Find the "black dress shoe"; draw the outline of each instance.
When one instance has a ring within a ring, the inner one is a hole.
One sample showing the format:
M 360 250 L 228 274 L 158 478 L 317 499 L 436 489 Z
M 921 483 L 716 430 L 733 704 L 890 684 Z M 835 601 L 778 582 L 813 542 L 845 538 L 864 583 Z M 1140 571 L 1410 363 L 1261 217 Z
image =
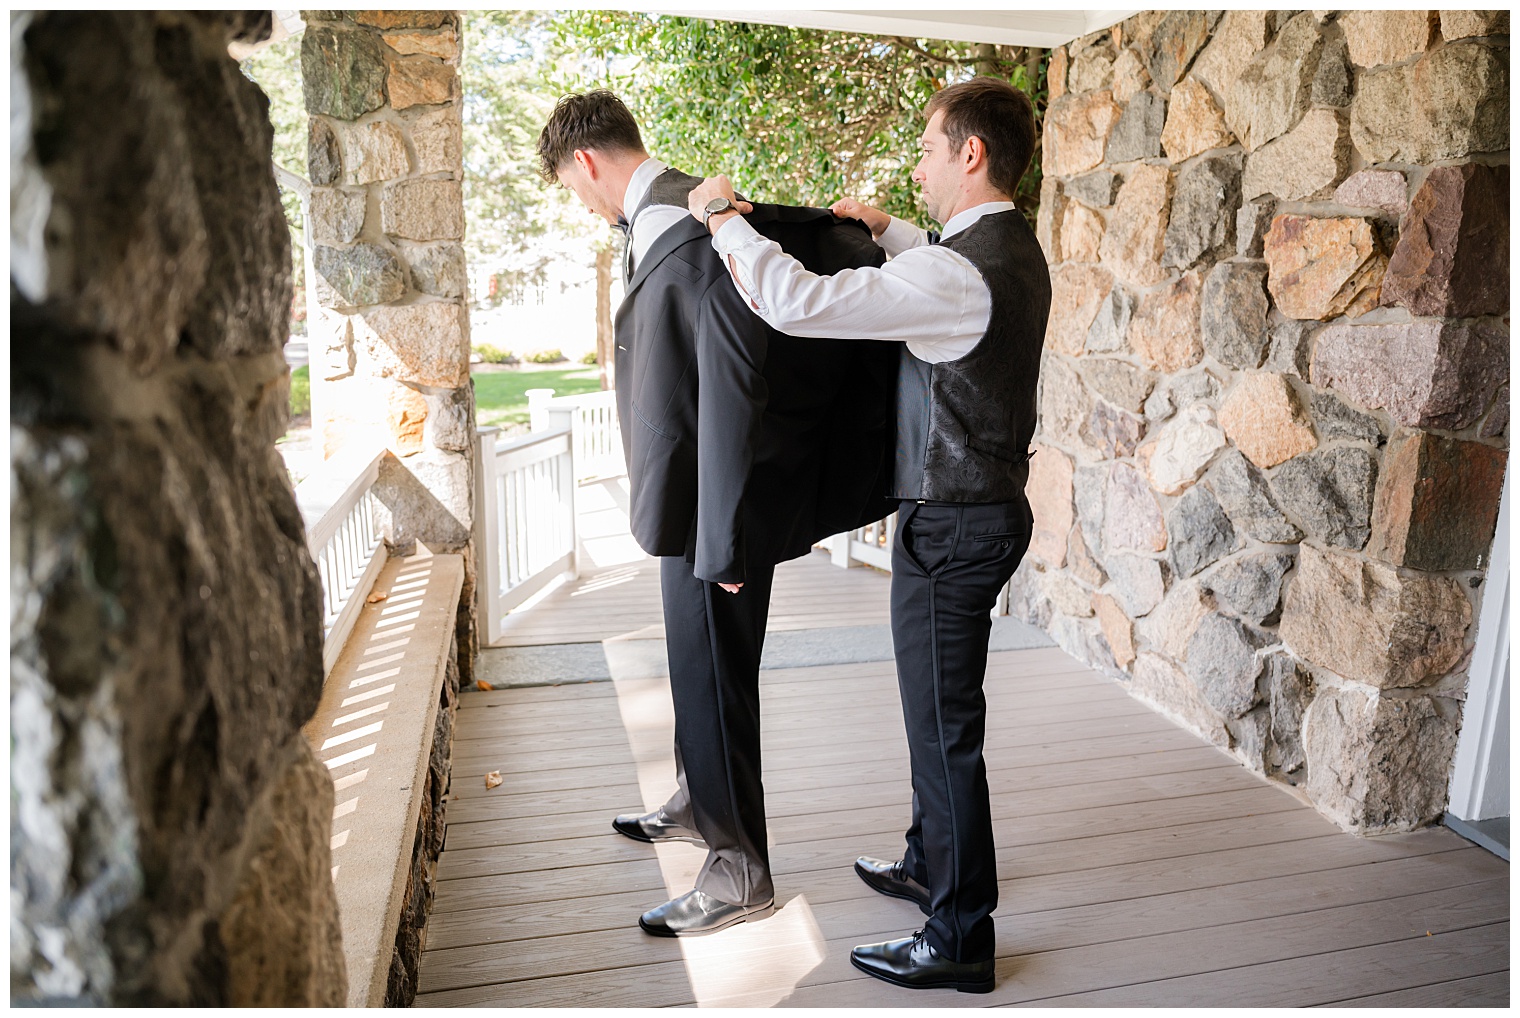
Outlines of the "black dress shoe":
M 705 844 L 699 834 L 677 823 L 668 816 L 662 807 L 645 815 L 630 814 L 618 815 L 612 822 L 613 829 L 624 836 L 643 842 L 677 841 L 698 844 Z
M 870 857 L 859 857 L 854 864 L 855 871 L 868 886 L 885 895 L 914 901 L 925 915 L 931 915 L 930 896 L 928 889 L 905 874 L 903 861 L 888 862 Z
M 925 939 L 923 932 L 919 931 L 911 937 L 881 943 L 858 946 L 851 950 L 850 959 L 855 967 L 871 975 L 900 986 L 916 989 L 953 988 L 961 992 L 990 993 L 995 987 L 995 960 L 972 963 L 955 962 L 939 954 Z
M 695 889 L 643 914 L 639 921 L 640 928 L 654 936 L 671 937 L 690 936 L 712 933 L 741 922 L 760 920 L 769 916 L 774 912 L 773 899 L 757 905 L 731 905 Z

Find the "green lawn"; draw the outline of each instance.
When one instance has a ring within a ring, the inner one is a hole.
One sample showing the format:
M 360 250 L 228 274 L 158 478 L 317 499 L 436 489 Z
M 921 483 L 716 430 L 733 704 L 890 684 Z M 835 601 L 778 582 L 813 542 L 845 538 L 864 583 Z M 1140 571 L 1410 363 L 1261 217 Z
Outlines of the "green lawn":
M 600 391 L 600 378 L 598 367 L 578 365 L 545 369 L 522 368 L 505 371 L 472 373 L 476 397 L 478 425 L 486 426 L 528 425 L 529 418 L 526 391 L 533 388 L 552 388 L 557 396 Z

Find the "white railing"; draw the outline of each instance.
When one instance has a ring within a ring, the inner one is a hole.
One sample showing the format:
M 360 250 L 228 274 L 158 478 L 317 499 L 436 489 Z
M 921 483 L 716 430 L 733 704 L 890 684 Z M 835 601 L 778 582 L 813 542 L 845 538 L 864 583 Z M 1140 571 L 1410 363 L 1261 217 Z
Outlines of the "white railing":
M 575 444 L 576 476 L 579 481 L 620 476 L 626 472 L 614 390 L 555 397 L 553 389 L 531 389 L 526 391 L 529 402 L 531 431 L 539 432 L 562 426 L 565 419 L 557 416 L 557 412 L 574 411 L 568 420 Z
M 296 488 L 296 501 L 305 521 L 310 553 L 318 568 L 323 592 L 324 673 L 331 670 L 387 556 L 380 553 L 381 537 L 375 521 L 376 502 L 372 492 L 384 451 L 357 447 L 330 458 Z
M 896 524 L 896 514 L 894 513 L 884 519 L 857 530 L 836 535 L 827 542 L 834 564 L 846 568 L 855 564 L 863 564 L 890 572 L 892 545 Z
M 561 575 L 577 576 L 580 568 L 576 523 L 576 463 L 571 408 L 553 408 L 550 413 L 555 428 L 500 442 L 498 427 L 479 428 L 481 457 L 476 470 L 476 542 L 479 564 L 477 604 L 486 645 L 500 638 L 504 616 Z

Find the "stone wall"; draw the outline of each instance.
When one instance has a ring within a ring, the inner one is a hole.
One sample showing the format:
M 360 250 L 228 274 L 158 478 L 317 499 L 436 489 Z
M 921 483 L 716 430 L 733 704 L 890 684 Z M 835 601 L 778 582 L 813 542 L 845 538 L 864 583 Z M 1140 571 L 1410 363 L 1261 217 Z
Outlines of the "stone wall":
M 382 505 L 380 525 L 390 548 L 403 553 L 419 540 L 436 552 L 464 552 L 467 568 L 458 629 L 460 672 L 469 682 L 478 645 L 474 614 L 473 508 L 475 408 L 469 370 L 470 353 L 462 187 L 463 167 L 458 11 L 303 11 L 302 76 L 308 114 L 309 238 L 316 307 L 310 323 L 313 417 L 326 456 L 359 441 L 388 448 L 375 492 Z
M 12 14 L 11 1003 L 123 1005 L 341 1005 L 347 992 L 328 844 L 333 785 L 299 731 L 316 706 L 322 685 L 321 590 L 276 441 L 288 424 L 288 369 L 282 356 L 290 297 L 288 236 L 272 174 L 268 103 L 226 54 L 229 41 L 264 38 L 270 13 L 98 12 Z
M 383 507 L 379 521 L 388 547 L 404 554 L 419 540 L 435 552 L 461 552 L 466 567 L 453 651 L 430 753 L 430 765 L 387 988 L 387 1005 L 409 1005 L 416 993 L 417 969 L 432 899 L 433 871 L 443 843 L 442 805 L 449 783 L 454 714 L 460 682 L 471 682 L 478 649 L 472 539 L 476 437 L 474 396 L 469 371 L 470 350 L 464 232 L 459 13 L 454 11 L 303 11 L 302 76 L 309 121 L 308 157 L 311 269 L 318 308 L 311 321 L 313 417 L 326 454 L 358 441 L 387 447 L 375 493 Z
M 1299 787 L 1323 813 L 1357 832 L 1410 828 L 1441 816 L 1465 691 L 1467 664 L 1508 453 L 1508 12 L 1172 12 L 1143 13 L 1053 53 L 1038 234 L 1051 264 L 1054 301 L 1041 382 L 1041 426 L 1030 481 L 1038 532 L 1014 585 L 1014 609 L 1074 653 L 1264 774 Z

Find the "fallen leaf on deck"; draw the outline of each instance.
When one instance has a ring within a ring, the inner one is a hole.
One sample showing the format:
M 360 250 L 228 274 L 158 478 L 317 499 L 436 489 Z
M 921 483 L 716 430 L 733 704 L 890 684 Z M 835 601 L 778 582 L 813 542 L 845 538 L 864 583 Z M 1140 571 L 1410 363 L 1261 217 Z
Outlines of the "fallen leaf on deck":
M 384 592 L 376 592 L 369 595 L 366 600 L 370 604 L 378 603 L 384 601 L 388 598 L 388 594 Z
M 485 691 L 492 691 L 494 688 L 491 683 L 482 679 L 476 681 L 476 686 L 478 690 Z
M 496 787 L 502 784 L 503 780 L 499 771 L 493 771 L 485 774 L 485 784 L 488 789 Z

